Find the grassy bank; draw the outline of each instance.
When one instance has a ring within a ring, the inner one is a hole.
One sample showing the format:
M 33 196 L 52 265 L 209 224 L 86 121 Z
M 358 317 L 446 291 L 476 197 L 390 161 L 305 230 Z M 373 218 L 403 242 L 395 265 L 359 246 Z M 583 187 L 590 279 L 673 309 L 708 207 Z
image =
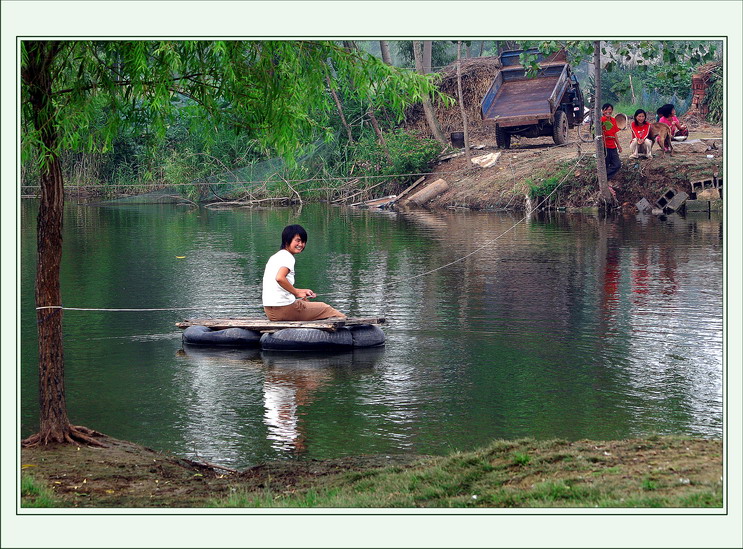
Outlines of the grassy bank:
M 23 471 L 22 506 L 75 507 L 235 507 L 303 508 L 594 508 L 721 507 L 723 503 L 722 441 L 653 437 L 645 439 L 617 441 L 496 441 L 484 448 L 440 457 L 386 456 L 359 456 L 328 460 L 283 461 L 264 464 L 241 471 L 231 471 L 163 454 L 122 441 L 106 438 L 107 449 L 61 447 L 22 449 Z

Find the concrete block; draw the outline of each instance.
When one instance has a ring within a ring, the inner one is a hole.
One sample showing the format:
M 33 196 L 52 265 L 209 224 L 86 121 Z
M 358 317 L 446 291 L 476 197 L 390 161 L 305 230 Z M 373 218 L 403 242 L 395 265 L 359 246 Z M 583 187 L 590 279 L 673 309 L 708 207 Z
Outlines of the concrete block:
M 687 212 L 709 212 L 710 208 L 710 202 L 707 200 L 688 200 L 685 204 L 685 208 Z
M 643 213 L 648 211 L 652 209 L 652 206 L 647 199 L 643 198 L 635 204 L 639 212 Z
M 688 194 L 684 192 L 675 193 L 669 201 L 667 205 L 665 206 L 664 211 L 676 211 L 680 209 L 688 199 Z
M 724 197 L 723 196 L 723 178 L 721 177 L 715 177 L 714 179 L 716 188 L 718 189 L 720 194 L 720 198 Z
M 671 189 L 667 189 L 664 193 L 656 202 L 656 206 L 661 209 L 664 209 L 673 197 L 677 194 L 675 190 Z
M 714 178 L 707 179 L 691 182 L 691 193 L 694 194 L 701 192 L 705 189 L 712 188 L 716 186 Z

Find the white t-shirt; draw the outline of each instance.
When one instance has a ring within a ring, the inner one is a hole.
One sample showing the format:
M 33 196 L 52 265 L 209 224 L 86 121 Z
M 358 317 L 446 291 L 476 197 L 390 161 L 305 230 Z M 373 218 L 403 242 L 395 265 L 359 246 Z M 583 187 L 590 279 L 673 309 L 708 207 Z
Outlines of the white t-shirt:
M 263 306 L 283 306 L 292 304 L 296 299 L 293 295 L 280 286 L 276 280 L 276 277 L 280 268 L 285 267 L 290 270 L 286 277 L 289 282 L 294 286 L 295 274 L 294 270 L 295 262 L 295 258 L 289 251 L 282 249 L 270 257 L 266 265 L 263 278 L 263 285 L 262 296 Z

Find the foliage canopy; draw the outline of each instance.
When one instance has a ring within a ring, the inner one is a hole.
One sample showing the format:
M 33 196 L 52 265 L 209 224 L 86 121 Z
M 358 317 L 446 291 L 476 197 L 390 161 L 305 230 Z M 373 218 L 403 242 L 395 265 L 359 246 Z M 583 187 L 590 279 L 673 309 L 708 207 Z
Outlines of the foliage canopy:
M 56 151 L 44 150 L 34 125 L 29 96 L 33 75 L 27 75 L 22 86 L 24 154 L 41 147 L 40 160 L 64 150 L 106 151 L 125 126 L 139 128 L 145 136 L 163 137 L 178 105 L 186 99 L 198 104 L 208 113 L 205 119 L 193 119 L 194 123 L 222 121 L 237 130 L 255 137 L 265 149 L 290 158 L 302 143 L 330 131 L 329 114 L 334 107 L 327 87 L 342 88 L 358 100 L 370 105 L 383 105 L 399 118 L 408 104 L 436 91 L 431 78 L 387 65 L 377 58 L 361 51 L 349 51 L 331 41 L 61 41 L 48 44 L 48 60 L 53 79 L 48 116 L 59 136 Z M 21 42 L 22 71 L 29 67 L 29 55 L 37 54 L 32 42 Z M 103 107 L 106 117 L 95 119 Z

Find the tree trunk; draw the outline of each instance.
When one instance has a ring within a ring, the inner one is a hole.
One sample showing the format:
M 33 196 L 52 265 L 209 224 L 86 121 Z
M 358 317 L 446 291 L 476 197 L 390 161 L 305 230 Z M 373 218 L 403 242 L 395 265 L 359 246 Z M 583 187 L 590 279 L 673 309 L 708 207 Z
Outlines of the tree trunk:
M 422 64 L 423 62 L 423 74 L 430 74 L 432 71 L 432 41 L 423 41 Z
M 390 52 L 389 45 L 388 41 L 384 40 L 380 40 L 380 46 L 382 58 L 384 62 L 389 65 L 392 65 L 392 60 Z
M 467 161 L 467 166 L 470 167 L 471 154 L 469 145 L 468 122 L 466 111 L 463 100 L 462 84 L 461 79 L 461 49 L 462 41 L 457 41 L 457 77 L 458 99 L 462 118 L 465 150 Z
M 600 41 L 594 41 L 594 79 L 595 83 L 594 100 L 594 125 L 596 136 L 596 140 L 595 144 L 597 164 L 597 173 L 600 196 L 606 203 L 612 200 L 608 184 L 603 136 L 603 128 L 601 122 L 601 101 L 600 97 L 601 83 L 601 52 Z
M 326 81 L 330 92 L 333 98 L 341 120 L 342 124 L 346 130 L 349 142 L 353 143 L 353 138 L 351 129 L 346 120 L 343 110 L 342 105 L 338 96 L 332 85 L 330 77 L 326 75 Z
M 60 50 L 60 44 L 53 42 L 32 42 L 27 45 L 28 63 L 22 75 L 28 86 L 30 102 L 32 106 L 34 127 L 39 133 L 45 155 L 40 178 L 40 201 L 37 222 L 37 272 L 35 286 L 35 293 L 38 339 L 40 419 L 40 432 L 25 440 L 25 444 L 43 444 L 81 441 L 97 445 L 101 444 L 86 435 L 99 434 L 86 428 L 71 426 L 67 415 L 64 382 L 64 365 L 62 331 L 62 309 L 52 307 L 61 307 L 60 272 L 62 253 L 62 237 L 64 194 L 63 179 L 57 148 L 59 136 L 53 120 L 54 108 L 52 101 L 52 65 L 55 57 Z
M 430 101 L 430 98 L 426 96 L 422 100 L 424 111 L 428 125 L 434 138 L 444 145 L 446 141 Z M 420 74 L 424 74 L 422 55 L 421 54 L 419 41 L 413 41 L 413 51 L 415 59 L 416 69 Z
M 390 154 L 389 149 L 382 133 L 375 115 L 373 107 L 370 107 L 367 112 L 374 130 L 383 149 L 387 158 L 388 162 L 392 163 L 392 159 Z

